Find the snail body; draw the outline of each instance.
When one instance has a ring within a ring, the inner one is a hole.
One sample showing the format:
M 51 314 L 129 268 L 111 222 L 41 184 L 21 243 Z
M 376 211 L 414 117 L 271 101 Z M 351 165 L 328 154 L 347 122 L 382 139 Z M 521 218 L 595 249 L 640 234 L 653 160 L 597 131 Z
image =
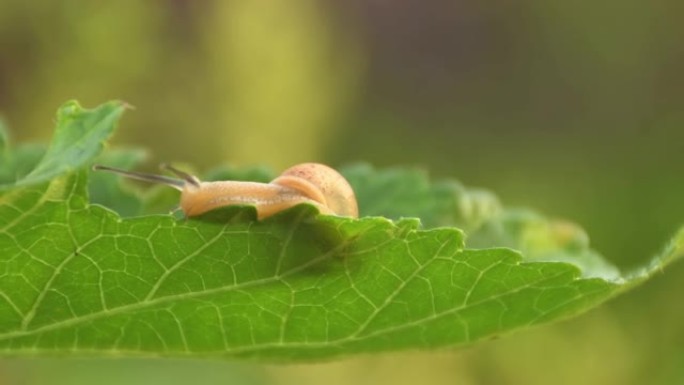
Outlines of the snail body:
M 326 165 L 315 163 L 303 163 L 287 169 L 278 177 L 269 183 L 237 181 L 220 181 L 202 182 L 196 177 L 168 165 L 162 165 L 162 168 L 175 174 L 179 179 L 158 175 L 127 171 L 99 165 L 95 165 L 92 169 L 113 172 L 131 178 L 150 182 L 166 184 L 181 191 L 180 207 L 184 214 L 189 217 L 200 215 L 216 208 L 233 205 L 252 205 L 257 209 L 257 218 L 262 219 L 301 203 L 307 203 L 316 206 L 321 214 L 353 217 L 358 218 L 358 207 L 353 189 L 342 175 Z

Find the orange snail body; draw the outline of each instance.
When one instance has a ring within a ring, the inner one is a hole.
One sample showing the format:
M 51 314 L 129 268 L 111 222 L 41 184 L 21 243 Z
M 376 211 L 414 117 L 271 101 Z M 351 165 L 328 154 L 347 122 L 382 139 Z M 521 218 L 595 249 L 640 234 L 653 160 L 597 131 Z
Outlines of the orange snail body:
M 181 191 L 180 208 L 187 217 L 200 215 L 216 208 L 233 205 L 252 205 L 256 207 L 258 219 L 262 219 L 301 203 L 307 203 L 316 206 L 321 214 L 353 217 L 358 218 L 358 208 L 354 192 L 344 177 L 332 168 L 318 163 L 304 163 L 285 170 L 283 174 L 269 183 L 229 181 L 201 182 L 195 177 L 167 165 L 161 166 L 179 176 L 182 180 L 156 175 L 125 171 L 103 166 L 94 166 L 94 170 L 103 170 L 113 172 L 136 179 L 167 184 Z

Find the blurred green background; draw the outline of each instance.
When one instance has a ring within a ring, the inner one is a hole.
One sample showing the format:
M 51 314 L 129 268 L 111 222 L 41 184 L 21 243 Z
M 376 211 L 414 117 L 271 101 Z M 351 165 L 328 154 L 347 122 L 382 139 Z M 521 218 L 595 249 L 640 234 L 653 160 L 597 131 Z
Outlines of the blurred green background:
M 595 248 L 623 269 L 644 262 L 664 244 L 684 218 L 684 34 L 680 0 L 641 0 L 480 2 L 471 0 L 395 1 L 200 1 L 35 2 L 4 0 L 0 4 L 0 110 L 17 141 L 47 141 L 55 109 L 73 97 L 89 108 L 110 99 L 123 99 L 137 108 L 126 115 L 113 144 L 142 146 L 150 150 L 148 169 L 163 161 L 188 162 L 202 169 L 226 162 L 238 165 L 264 164 L 278 170 L 300 161 L 315 160 L 335 165 L 361 160 L 380 165 L 419 165 L 436 177 L 455 177 L 467 184 L 492 188 L 507 205 L 534 207 L 549 215 L 573 220 L 586 227 Z M 55 359 L 5 359 L 0 362 L 0 384 L 187 384 L 320 384 L 430 383 L 439 384 L 684 384 L 684 307 L 679 296 L 684 288 L 684 263 L 679 263 L 651 282 L 601 308 L 570 321 L 521 332 L 463 350 L 397 353 L 317 364 L 280 366 L 214 361 Z

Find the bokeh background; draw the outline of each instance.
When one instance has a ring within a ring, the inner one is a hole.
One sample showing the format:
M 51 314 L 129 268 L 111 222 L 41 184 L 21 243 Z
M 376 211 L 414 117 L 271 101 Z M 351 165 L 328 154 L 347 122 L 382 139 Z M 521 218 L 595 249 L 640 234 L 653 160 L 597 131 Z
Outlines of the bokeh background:
M 379 166 L 404 165 L 425 167 L 436 178 L 450 177 L 495 191 L 507 205 L 534 207 L 551 216 L 570 219 L 583 225 L 591 236 L 594 247 L 623 269 L 645 262 L 684 221 L 684 35 L 681 0 L 475 1 L 471 0 L 393 1 L 382 0 L 256 1 L 123 0 L 106 2 L 35 2 L 4 0 L 0 1 L 0 111 L 17 141 L 46 141 L 51 134 L 54 112 L 64 101 L 74 98 L 89 108 L 110 99 L 123 99 L 137 108 L 125 116 L 113 144 L 145 147 L 150 150 L 148 169 L 162 161 L 190 163 L 202 170 L 226 162 L 238 165 L 266 164 L 277 170 L 307 159 L 335 165 L 364 160 Z M 679 263 L 643 286 L 583 316 L 557 324 L 523 331 L 466 349 L 399 353 L 307 365 L 261 365 L 253 363 L 208 361 L 65 359 L 0 359 L 0 384 L 217 384 L 234 383 L 257 384 L 415 384 L 684 384 L 684 263 Z

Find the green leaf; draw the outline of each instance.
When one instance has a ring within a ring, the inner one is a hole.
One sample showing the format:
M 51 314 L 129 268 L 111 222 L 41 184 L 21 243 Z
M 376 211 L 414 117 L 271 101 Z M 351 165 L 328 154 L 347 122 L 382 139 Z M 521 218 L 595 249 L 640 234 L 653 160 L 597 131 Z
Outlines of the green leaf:
M 360 164 L 344 168 L 341 171 L 355 189 L 359 202 L 359 209 L 362 214 L 368 216 L 384 216 L 395 220 L 404 217 L 414 217 L 421 218 L 422 223 L 427 227 L 453 226 L 468 230 L 476 228 L 480 223 L 497 214 L 501 209 L 498 200 L 489 192 L 477 189 L 468 189 L 456 181 L 447 181 L 431 184 L 424 170 L 395 168 L 379 171 L 366 164 Z
M 52 182 L 13 188 L 0 197 L 0 350 L 8 355 L 75 354 L 246 357 L 267 361 L 298 361 L 390 350 L 466 345 L 522 328 L 575 316 L 638 284 L 684 254 L 684 228 L 650 264 L 630 274 L 610 275 L 583 260 L 606 263 L 591 249 L 581 229 L 526 212 L 504 209 L 480 209 L 496 199 L 489 193 L 467 189 L 452 181 L 430 185 L 423 174 L 403 179 L 415 171 L 375 170 L 365 165 L 346 170 L 358 194 L 363 213 L 390 213 L 396 220 L 371 216 L 355 219 L 318 215 L 313 206 L 301 205 L 260 222 L 251 207 L 230 207 L 182 221 L 165 214 L 123 218 L 109 209 L 88 203 L 88 171 L 64 172 Z M 419 220 L 404 217 L 418 211 L 443 227 L 423 229 Z M 397 184 L 405 187 L 385 197 L 400 205 L 387 207 L 377 186 L 391 188 Z M 443 223 L 461 222 L 479 248 L 466 248 L 464 232 Z M 523 244 L 532 257 L 491 243 Z M 99 129 L 77 117 L 73 123 L 94 130 Z M 93 147 L 82 164 L 90 162 L 99 149 Z
M 552 221 L 530 210 L 511 208 L 503 208 L 494 194 L 484 189 L 468 188 L 457 182 L 448 180 L 432 183 L 423 170 L 397 168 L 377 171 L 368 165 L 362 164 L 344 168 L 341 171 L 353 186 L 358 196 L 361 215 L 381 215 L 395 220 L 407 217 L 419 217 L 425 227 L 455 227 L 465 230 L 468 240 L 468 247 L 481 249 L 493 247 L 507 247 L 522 251 L 526 260 L 570 262 L 580 268 L 584 277 L 597 277 L 613 280 L 620 278 L 620 272 L 599 254 L 590 248 L 588 237 L 580 227 L 567 221 L 557 220 Z
M 56 132 L 53 141 L 42 159 L 29 174 L 11 184 L 0 185 L 0 189 L 7 189 L 11 187 L 17 187 L 28 186 L 46 182 L 60 175 L 80 168 L 92 160 L 102 150 L 105 140 L 109 138 L 115 129 L 115 125 L 126 107 L 122 102 L 109 102 L 91 110 L 85 110 L 75 101 L 66 102 L 58 111 Z
M 45 146 L 38 144 L 23 144 L 16 148 L 12 148 L 10 135 L 3 119 L 0 116 L 0 192 L 2 189 L 3 185 L 8 186 L 13 185 L 15 181 L 20 180 L 33 170 L 45 153 Z

